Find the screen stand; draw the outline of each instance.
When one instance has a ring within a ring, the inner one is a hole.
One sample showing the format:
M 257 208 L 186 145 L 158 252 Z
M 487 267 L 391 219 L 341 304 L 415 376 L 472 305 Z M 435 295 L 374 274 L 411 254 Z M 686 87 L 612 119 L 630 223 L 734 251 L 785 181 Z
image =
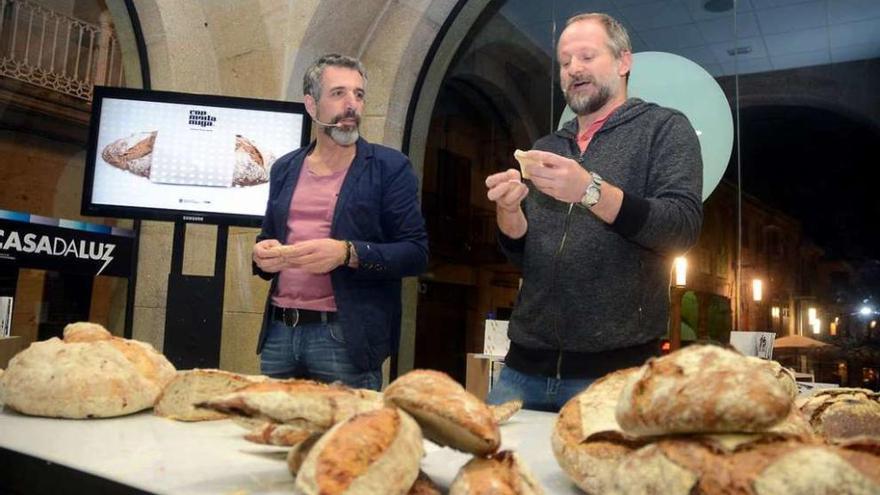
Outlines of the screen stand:
M 174 227 L 171 267 L 168 282 L 166 309 L 164 346 L 163 353 L 177 369 L 206 368 L 219 368 L 221 339 L 228 231 L 228 225 L 218 225 L 214 271 L 213 276 L 189 275 L 182 274 L 186 226 L 185 222 L 177 221 Z

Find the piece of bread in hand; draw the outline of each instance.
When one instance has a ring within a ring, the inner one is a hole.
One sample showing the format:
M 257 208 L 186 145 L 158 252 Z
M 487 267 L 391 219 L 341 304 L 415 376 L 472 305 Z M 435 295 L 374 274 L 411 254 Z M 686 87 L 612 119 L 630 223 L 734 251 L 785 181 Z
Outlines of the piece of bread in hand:
M 489 455 L 497 450 L 501 441 L 499 428 L 489 407 L 446 374 L 438 371 L 430 370 L 413 370 L 399 377 L 390 384 L 384 392 L 385 403 L 403 409 L 413 416 L 422 428 L 425 437 L 439 445 L 478 455 Z
M 118 139 L 105 146 L 101 155 L 105 162 L 116 167 L 144 177 L 150 177 L 152 158 L 152 153 L 158 131 L 136 133 L 124 138 Z
M 528 151 L 517 149 L 514 153 L 514 157 L 520 165 L 521 175 L 523 179 L 530 179 L 530 169 L 533 167 L 539 167 L 543 166 L 542 162 L 532 157 Z
M 238 374 L 216 369 L 194 369 L 179 371 L 174 379 L 165 387 L 154 408 L 154 413 L 159 416 L 180 421 L 203 421 L 225 419 L 227 415 L 217 411 L 201 408 L 196 408 L 195 404 L 236 391 L 252 384 L 267 381 L 269 377 Z
M 708 345 L 692 345 L 662 357 L 649 359 L 626 384 L 617 405 L 616 420 L 626 433 L 633 435 L 658 435 L 679 433 L 761 432 L 785 418 L 791 410 L 793 402 L 789 388 L 773 366 L 763 360 L 749 359 L 735 351 Z
M 310 450 L 297 471 L 295 487 L 298 492 L 307 495 L 371 495 L 375 494 L 392 495 L 406 495 L 418 477 L 420 461 L 424 453 L 422 436 L 418 424 L 405 412 L 396 408 L 383 408 L 353 416 L 336 425 L 323 435 Z
M 172 364 L 149 344 L 113 336 L 101 326 L 93 323 L 80 322 L 66 325 L 63 339 L 54 338 L 35 342 L 12 358 L 4 374 L 0 378 L 1 401 L 7 407 L 24 414 L 51 417 L 76 418 L 110 417 L 129 414 L 152 407 L 165 385 L 177 374 Z
M 540 495 L 544 493 L 539 483 L 533 475 L 514 452 L 506 450 L 497 453 L 487 458 L 475 457 L 462 467 L 450 487 L 450 495 Z

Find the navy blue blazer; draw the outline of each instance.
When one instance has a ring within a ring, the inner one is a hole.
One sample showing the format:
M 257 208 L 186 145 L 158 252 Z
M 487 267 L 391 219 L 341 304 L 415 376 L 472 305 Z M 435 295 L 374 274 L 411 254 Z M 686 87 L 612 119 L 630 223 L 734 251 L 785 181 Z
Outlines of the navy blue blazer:
M 370 143 L 361 138 L 357 141 L 355 158 L 343 182 L 332 218 L 330 238 L 351 241 L 356 250 L 359 262 L 358 268 L 338 267 L 330 273 L 332 286 L 346 346 L 353 363 L 365 371 L 378 369 L 390 354 L 397 351 L 400 335 L 401 305 L 401 277 L 419 275 L 427 268 L 428 240 L 418 198 L 418 180 L 407 157 L 400 152 L 384 146 Z M 285 244 L 288 235 L 287 222 L 292 198 L 305 157 L 315 146 L 314 141 L 310 146 L 296 150 L 279 158 L 271 169 L 269 201 L 257 242 L 266 239 L 276 239 Z M 254 273 L 272 281 L 256 352 L 261 353 L 271 315 L 269 309 L 278 278 L 276 274 L 264 272 L 254 265 Z

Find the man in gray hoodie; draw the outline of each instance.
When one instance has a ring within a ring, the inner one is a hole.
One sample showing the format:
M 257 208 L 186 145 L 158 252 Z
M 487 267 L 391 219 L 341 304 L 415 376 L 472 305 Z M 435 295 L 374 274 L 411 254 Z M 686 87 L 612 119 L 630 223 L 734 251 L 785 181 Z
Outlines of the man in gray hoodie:
M 632 62 L 631 45 L 625 29 L 613 18 L 604 14 L 583 14 L 570 18 L 557 46 L 561 88 L 576 117 L 554 133 L 539 139 L 525 156 L 529 178 L 524 183 L 518 170 L 512 169 L 487 177 L 488 198 L 495 202 L 501 248 L 511 261 L 522 269 L 523 283 L 509 324 L 510 349 L 501 375 L 488 400 L 493 404 L 520 397 L 530 409 L 556 410 L 594 380 L 616 369 L 639 365 L 659 352 L 659 341 L 667 332 L 670 275 L 673 257 L 682 254 L 697 241 L 702 220 L 702 165 L 698 138 L 684 114 L 627 96 L 627 81 Z

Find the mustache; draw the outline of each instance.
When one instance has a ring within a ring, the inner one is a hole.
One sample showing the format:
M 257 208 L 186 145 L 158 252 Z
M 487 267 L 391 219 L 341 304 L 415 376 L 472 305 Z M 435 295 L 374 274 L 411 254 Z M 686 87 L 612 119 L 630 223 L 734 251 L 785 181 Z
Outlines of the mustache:
M 581 76 L 577 77 L 574 77 L 570 82 L 567 87 L 570 91 L 576 84 L 583 83 L 589 83 L 591 84 L 595 82 L 594 78 L 590 76 Z
M 357 112 L 352 109 L 350 109 L 342 113 L 337 115 L 331 122 L 335 124 L 339 122 L 344 119 L 354 119 L 357 125 L 359 125 L 361 121 L 361 117 Z

